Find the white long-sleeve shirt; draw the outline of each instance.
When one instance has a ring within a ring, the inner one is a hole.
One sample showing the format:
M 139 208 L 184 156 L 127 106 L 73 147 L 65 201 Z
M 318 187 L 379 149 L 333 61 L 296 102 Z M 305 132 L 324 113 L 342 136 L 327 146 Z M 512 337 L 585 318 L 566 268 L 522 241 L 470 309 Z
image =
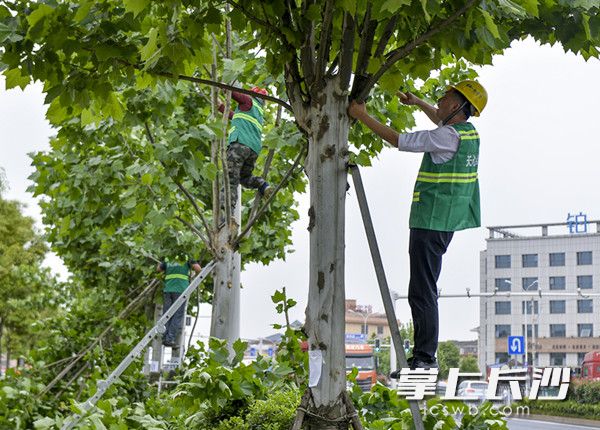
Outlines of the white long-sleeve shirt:
M 433 163 L 440 164 L 449 161 L 454 155 L 458 149 L 460 137 L 457 131 L 451 125 L 441 125 L 433 130 L 426 130 L 409 133 L 400 134 L 398 140 L 398 150 L 408 152 L 425 152 L 430 153 Z

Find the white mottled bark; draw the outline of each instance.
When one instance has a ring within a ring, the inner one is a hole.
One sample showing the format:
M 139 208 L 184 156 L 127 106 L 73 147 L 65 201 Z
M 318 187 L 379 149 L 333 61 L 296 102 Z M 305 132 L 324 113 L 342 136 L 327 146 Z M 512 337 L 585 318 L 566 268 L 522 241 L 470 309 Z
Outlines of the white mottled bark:
M 230 233 L 230 226 L 225 226 L 221 229 L 216 237 L 216 247 L 220 255 L 217 256 L 217 263 L 213 272 L 213 294 L 210 336 L 227 340 L 230 347 L 240 336 L 240 279 L 241 257 L 238 252 L 234 252 L 229 244 L 230 235 L 237 235 L 239 231 L 241 212 L 241 191 L 238 187 L 238 201 L 233 216 L 237 223 L 238 229 Z
M 311 388 L 316 412 L 320 415 L 334 419 L 344 415 L 343 394 L 346 389 L 344 325 L 345 299 L 344 267 L 345 251 L 345 199 L 347 184 L 347 165 L 348 153 L 347 144 L 349 125 L 346 96 L 335 93 L 335 81 L 329 81 L 317 106 L 310 106 L 306 120 L 309 138 L 309 155 L 306 165 L 310 186 L 310 206 L 309 213 L 310 251 L 309 294 L 305 328 L 309 338 L 309 350 L 321 352 L 323 358 L 320 379 L 317 385 Z M 338 428 L 334 425 L 324 427 L 325 423 L 316 426 L 320 429 Z

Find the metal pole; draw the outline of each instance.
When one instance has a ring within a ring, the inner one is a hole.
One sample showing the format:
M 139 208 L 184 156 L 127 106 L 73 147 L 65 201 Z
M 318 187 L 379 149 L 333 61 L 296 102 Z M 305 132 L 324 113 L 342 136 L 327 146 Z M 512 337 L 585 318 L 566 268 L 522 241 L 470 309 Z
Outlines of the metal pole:
M 365 194 L 363 185 L 359 170 L 356 165 L 351 165 L 350 169 L 355 189 L 371 254 L 377 278 L 392 339 L 398 362 L 402 368 L 407 368 L 408 364 L 406 358 L 402 345 L 403 344 L 395 313 L 394 306 L 392 302 L 391 296 L 378 246 L 376 237 Z M 411 400 L 409 405 L 416 430 L 424 430 L 424 426 L 417 401 Z

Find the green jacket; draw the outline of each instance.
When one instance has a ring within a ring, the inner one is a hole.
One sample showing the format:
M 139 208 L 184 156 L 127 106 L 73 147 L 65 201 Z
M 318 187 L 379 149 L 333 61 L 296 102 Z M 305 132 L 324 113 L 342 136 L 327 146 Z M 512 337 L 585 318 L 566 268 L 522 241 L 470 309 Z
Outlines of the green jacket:
M 252 100 L 252 108 L 248 111 L 242 111 L 237 107 L 231 120 L 230 133 L 229 131 L 228 143 L 237 142 L 249 147 L 259 155 L 262 147 L 262 131 L 264 120 L 263 108 L 260 102 L 254 97 Z
M 163 263 L 162 267 L 165 272 L 165 282 L 163 291 L 166 292 L 182 293 L 189 285 L 190 279 L 189 274 L 191 267 L 189 261 L 184 264 Z
M 480 202 L 478 176 L 479 136 L 473 125 L 467 122 L 451 125 L 459 133 L 460 139 L 458 149 L 453 158 L 446 162 L 439 164 L 433 163 L 429 153 L 424 154 L 414 190 L 409 223 L 411 228 L 417 228 L 441 231 L 456 231 L 480 226 Z

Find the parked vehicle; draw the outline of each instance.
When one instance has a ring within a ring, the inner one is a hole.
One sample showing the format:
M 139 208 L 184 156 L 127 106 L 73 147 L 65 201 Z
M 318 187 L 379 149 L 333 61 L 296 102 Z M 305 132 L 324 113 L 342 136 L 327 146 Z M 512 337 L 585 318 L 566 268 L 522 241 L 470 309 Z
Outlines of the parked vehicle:
M 486 392 L 488 387 L 488 383 L 484 381 L 471 380 L 467 380 L 460 383 L 458 387 L 457 394 L 460 397 L 470 397 L 474 399 L 469 401 L 483 402 L 486 397 Z
M 580 378 L 586 380 L 600 380 L 600 351 L 596 350 L 597 351 L 592 351 L 585 354 L 584 359 L 582 363 L 581 369 Z
M 350 373 L 355 366 L 359 372 L 356 378 L 356 382 L 363 391 L 369 391 L 373 385 L 377 383 L 377 374 L 374 354 L 372 345 L 366 344 L 345 344 L 346 358 L 346 367 L 347 373 Z

